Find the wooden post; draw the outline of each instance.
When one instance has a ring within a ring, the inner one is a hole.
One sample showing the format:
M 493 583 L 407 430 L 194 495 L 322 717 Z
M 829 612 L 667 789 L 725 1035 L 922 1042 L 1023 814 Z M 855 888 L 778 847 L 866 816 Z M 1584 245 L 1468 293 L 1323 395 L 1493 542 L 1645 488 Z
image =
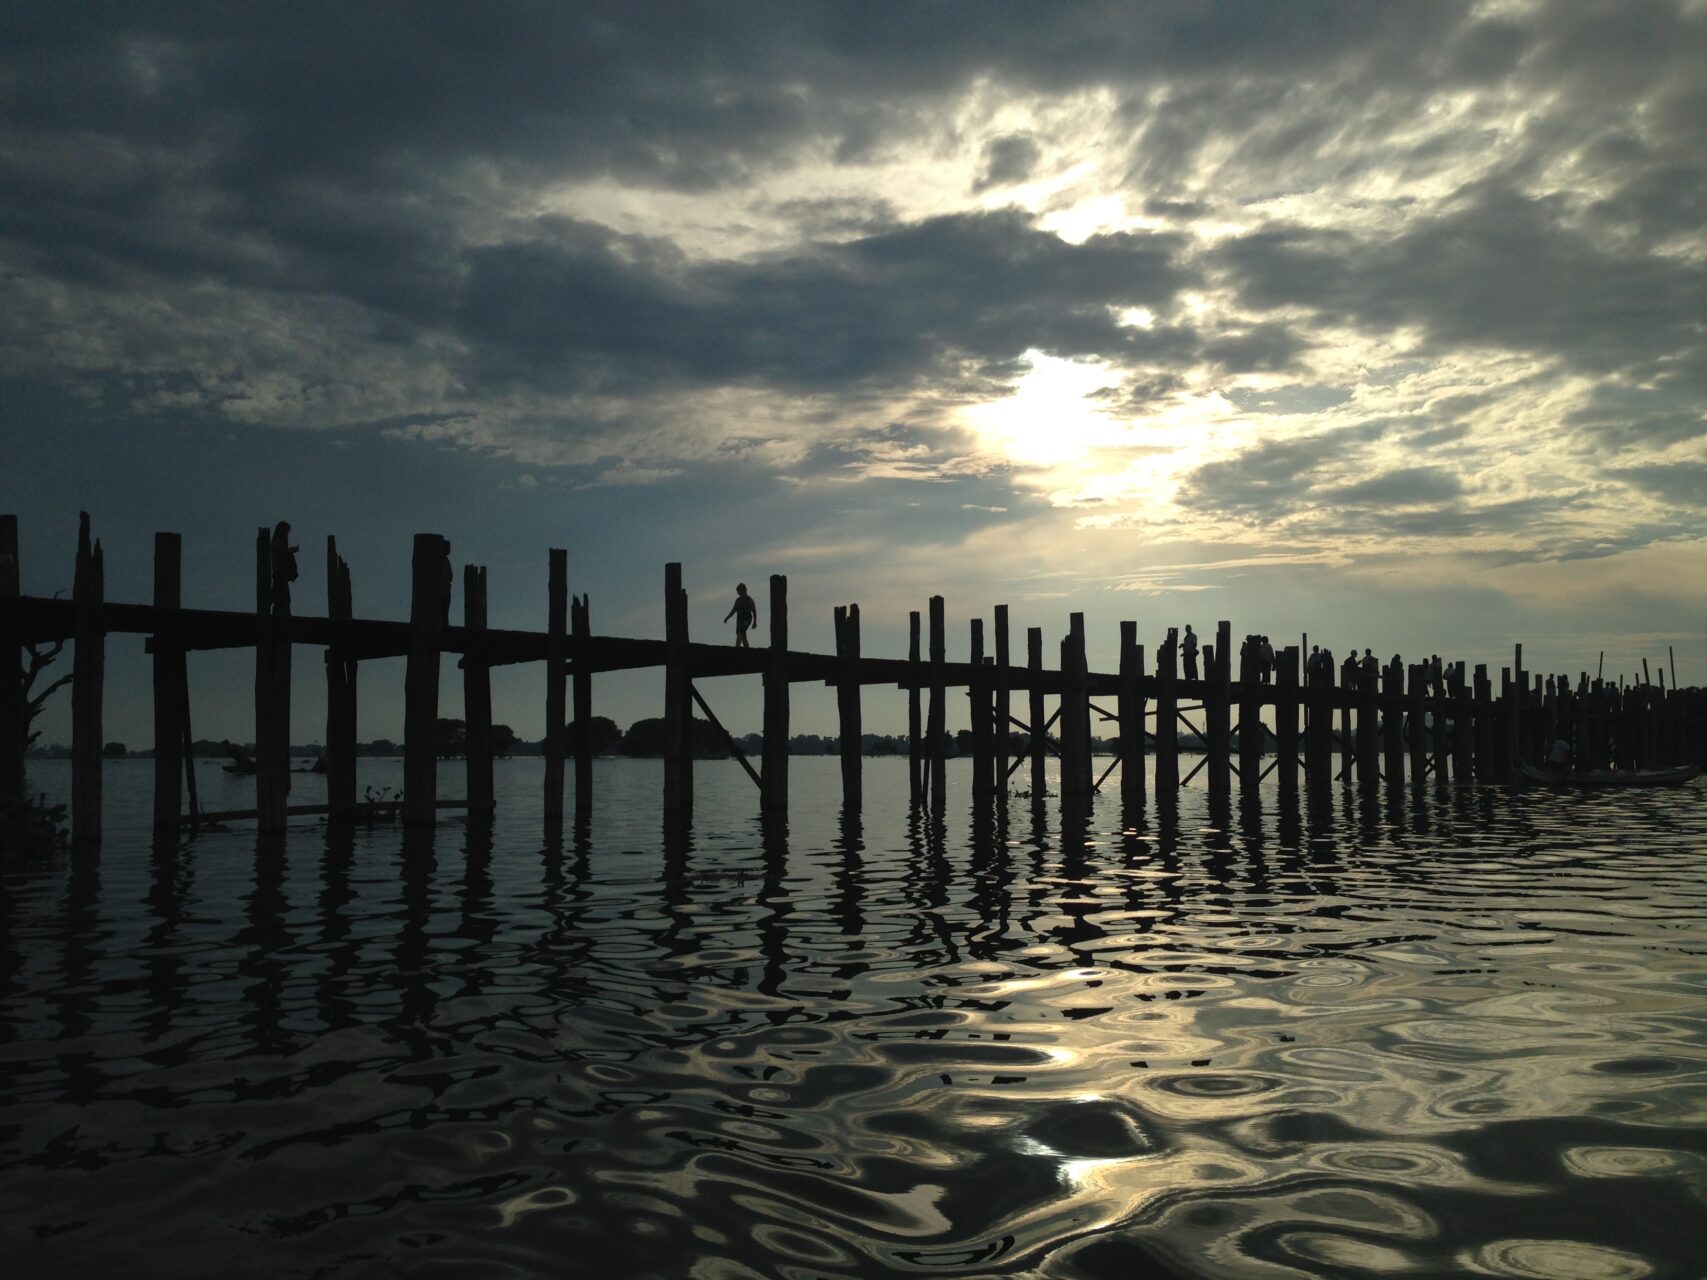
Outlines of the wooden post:
M 1305 770 L 1307 787 L 1316 787 L 1327 782 L 1331 772 L 1331 751 L 1333 664 L 1329 661 L 1323 661 L 1304 673 L 1305 700 Z
M 666 564 L 664 596 L 666 639 L 664 734 L 664 808 L 667 813 L 680 813 L 692 803 L 683 785 L 692 764 L 686 764 L 691 758 L 691 704 L 688 693 L 687 638 L 684 633 L 685 613 L 681 606 L 683 592 L 680 562 Z
M 91 540 L 89 515 L 81 512 L 74 577 L 75 627 L 74 675 L 72 685 L 72 844 L 91 848 L 101 843 L 104 658 L 104 565 L 101 544 Z
M 155 533 L 153 605 L 160 618 L 152 642 L 155 752 L 154 767 L 154 825 L 157 830 L 177 830 L 182 814 L 183 765 L 183 720 L 185 661 L 176 616 L 181 605 L 181 537 L 175 533 Z
M 1156 680 L 1157 691 L 1155 724 L 1156 751 L 1155 784 L 1159 798 L 1179 788 L 1178 747 L 1178 714 L 1177 681 L 1178 629 L 1170 628 L 1165 642 L 1158 653 Z
M 1452 745 L 1454 781 L 1467 782 L 1471 776 L 1473 748 L 1473 731 L 1471 690 L 1465 677 L 1467 666 L 1461 661 L 1455 664 L 1455 678 L 1451 692 L 1451 703 L 1454 714 Z
M 1045 698 L 1043 687 L 1043 640 L 1041 627 L 1027 628 L 1028 696 L 1029 700 L 1028 717 L 1029 732 L 1028 749 L 1030 760 L 1031 795 L 1034 801 L 1046 795 Z
M 1282 793 L 1296 793 L 1298 785 L 1299 688 L 1299 649 L 1289 646 L 1277 655 L 1275 674 L 1275 726 L 1278 780 Z
M 563 811 L 566 714 L 568 581 L 566 548 L 550 548 L 548 563 L 548 604 L 546 660 L 544 815 L 547 824 L 561 821 Z M 668 764 L 671 748 L 669 715 L 679 714 L 680 692 L 673 699 L 667 691 L 665 810 L 672 810 L 672 782 Z M 668 640 L 675 596 L 671 583 L 672 568 L 676 589 L 680 583 L 680 565 L 666 566 L 666 632 Z M 666 689 L 676 668 L 670 657 L 666 659 Z
M 573 719 L 572 748 L 575 764 L 575 790 L 577 811 L 585 813 L 590 802 L 592 790 L 592 762 L 590 638 L 590 610 L 588 596 L 571 597 L 571 629 L 574 642 L 571 687 Z
M 1428 748 L 1429 734 L 1425 724 L 1426 707 L 1424 685 L 1427 664 L 1413 664 L 1408 667 L 1407 707 L 1409 759 L 1410 776 L 1413 783 L 1420 783 L 1426 778 L 1428 770 Z
M 1006 781 L 1008 774 L 1008 749 L 1010 737 L 1011 689 L 1008 605 L 1000 604 L 994 608 L 994 657 L 995 661 L 994 708 L 991 719 L 994 753 L 993 775 L 996 792 L 1005 796 L 1007 790 Z
M 1083 772 L 1079 764 L 1080 744 L 1076 730 L 1078 719 L 1076 710 L 1079 698 L 1074 671 L 1072 638 L 1070 634 L 1059 641 L 1058 666 L 1061 676 L 1062 691 L 1060 697 L 1058 720 L 1060 787 L 1062 802 L 1082 803 L 1084 798 L 1082 787 Z
M 932 596 L 929 602 L 929 632 L 930 698 L 928 714 L 927 738 L 929 757 L 929 794 L 932 805 L 941 805 L 945 799 L 946 773 L 946 734 L 944 597 Z
M 1512 744 L 1515 754 L 1533 763 L 1535 759 L 1529 740 L 1530 717 L 1527 705 L 1527 677 L 1523 666 L 1522 643 L 1514 645 L 1514 659 L 1511 676 L 1511 714 L 1513 722 Z
M 1440 784 L 1448 780 L 1451 772 L 1449 768 L 1450 750 L 1452 740 L 1447 719 L 1450 703 L 1445 690 L 1444 667 L 1441 682 L 1429 690 L 1429 704 L 1433 718 L 1433 731 L 1431 737 L 1431 750 L 1435 781 Z
M 1497 712 L 1498 742 L 1498 759 L 1496 763 L 1501 778 L 1509 777 L 1513 771 L 1513 765 L 1517 755 L 1518 718 L 1515 712 L 1515 702 L 1512 677 L 1510 668 L 1501 668 L 1501 689 Z
M 18 529 L 16 514 L 0 514 L 0 811 L 10 811 L 22 825 L 26 789 L 24 763 L 28 725 L 23 687 L 22 637 L 10 604 L 21 592 Z
M 1404 668 L 1401 660 L 1396 654 L 1394 659 L 1382 669 L 1382 732 L 1387 782 L 1392 789 L 1401 786 L 1404 780 Z
M 765 810 L 786 811 L 788 804 L 788 757 L 790 725 L 790 695 L 788 657 L 787 577 L 773 574 L 770 578 L 770 648 L 764 686 L 762 775 L 761 805 Z
M 436 808 L 437 725 L 446 557 L 445 540 L 435 533 L 418 533 L 413 539 L 411 613 L 411 627 L 405 682 L 404 794 L 403 819 L 407 826 L 426 826 L 434 823 Z
M 1261 726 L 1262 687 L 1257 674 L 1259 641 L 1255 635 L 1249 635 L 1241 647 L 1239 662 L 1239 766 L 1242 790 L 1254 787 L 1261 771 L 1260 763 L 1263 745 L 1263 730 Z
M 908 719 L 909 761 L 909 800 L 915 803 L 922 798 L 925 790 L 925 748 L 921 704 L 923 673 L 921 661 L 921 616 L 919 611 L 909 611 L 909 657 Z
M 837 701 L 843 795 L 843 805 L 860 805 L 862 798 L 862 775 L 863 737 L 860 674 L 861 645 L 859 607 L 857 603 L 835 609 L 835 629 L 838 663 Z
M 975 800 L 987 799 L 993 792 L 993 745 L 989 718 L 990 696 L 988 678 L 984 665 L 984 625 L 982 619 L 970 619 L 969 662 L 971 669 L 967 693 L 973 758 L 972 763 L 972 792 Z
M 1340 687 L 1338 699 L 1340 753 L 1340 768 L 1337 776 L 1344 783 L 1350 783 L 1356 751 L 1353 721 L 1353 709 L 1359 685 L 1356 653 L 1354 648 L 1343 661 L 1340 667 Z
M 1123 805 L 1141 805 L 1147 792 L 1144 775 L 1144 719 L 1141 687 L 1142 677 L 1142 649 L 1136 644 L 1137 626 L 1135 621 L 1125 620 L 1120 623 L 1119 683 L 1117 703 L 1121 757 L 1121 794 Z
M 1378 703 L 1378 670 L 1372 665 L 1367 668 L 1360 663 L 1355 669 L 1355 685 L 1357 697 L 1356 744 L 1357 771 L 1359 787 L 1368 793 L 1373 793 L 1379 782 L 1379 771 L 1377 737 Z
M 464 674 L 465 752 L 467 798 L 470 813 L 491 814 L 495 808 L 491 687 L 486 645 L 488 626 L 487 574 L 485 567 L 466 564 L 464 572 L 464 652 L 462 661 Z
M 1078 774 L 1076 794 L 1088 798 L 1094 789 L 1095 774 L 1092 753 L 1085 624 L 1083 612 L 1070 613 L 1069 644 L 1072 676 L 1070 686 L 1073 698 L 1072 726 L 1075 743 L 1074 761 Z M 1067 724 L 1067 711 L 1063 708 L 1062 723 Z
M 272 559 L 270 530 L 262 526 L 258 529 L 256 549 L 256 606 L 257 620 L 254 695 L 254 752 L 257 825 L 261 832 L 279 831 L 284 823 L 284 815 L 274 815 L 273 769 L 272 761 L 275 747 L 274 650 Z M 156 761 L 156 796 L 159 801 L 159 765 Z M 156 702 L 161 697 L 156 689 Z
M 1484 662 L 1474 668 L 1472 709 L 1474 741 L 1474 770 L 1476 778 L 1481 781 L 1488 781 L 1498 776 L 1494 758 L 1494 721 L 1491 702 L 1491 688 L 1487 666 Z
M 1213 657 L 1207 660 L 1204 703 L 1205 731 L 1208 738 L 1208 782 L 1211 795 L 1226 795 L 1230 792 L 1231 667 L 1230 621 L 1218 621 Z
M 356 798 L 355 750 L 356 746 L 356 660 L 350 655 L 348 625 L 336 628 L 335 637 L 326 647 L 324 657 L 327 680 L 327 719 L 324 752 L 330 820 L 337 823 L 347 822 L 354 817 Z M 348 566 L 337 553 L 334 536 L 327 536 L 327 572 L 328 618 L 335 623 L 349 624 L 353 617 L 353 601 Z

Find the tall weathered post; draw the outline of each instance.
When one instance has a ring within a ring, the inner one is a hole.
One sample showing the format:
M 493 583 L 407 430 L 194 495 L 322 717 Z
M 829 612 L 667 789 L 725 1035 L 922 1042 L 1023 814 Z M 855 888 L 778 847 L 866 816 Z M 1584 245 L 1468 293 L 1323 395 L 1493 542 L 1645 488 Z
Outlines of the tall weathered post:
M 1429 704 L 1433 725 L 1430 737 L 1431 756 L 1435 782 L 1442 783 L 1448 782 L 1451 739 L 1447 718 L 1450 706 L 1445 686 L 1444 675 L 1436 681 L 1431 675 L 1432 682 L 1429 693 Z
M 1378 701 L 1378 667 L 1372 658 L 1367 665 L 1359 664 L 1356 670 L 1357 709 L 1356 726 L 1356 752 L 1358 785 L 1367 793 L 1374 792 L 1379 782 L 1378 729 L 1379 710 Z
M 1275 675 L 1275 727 L 1278 780 L 1282 793 L 1296 793 L 1298 786 L 1298 756 L 1300 700 L 1299 679 L 1300 652 L 1298 647 L 1288 646 L 1278 654 Z
M 1263 734 L 1261 719 L 1262 687 L 1257 674 L 1259 642 L 1255 635 L 1250 635 L 1241 647 L 1239 663 L 1239 766 L 1242 790 L 1254 787 L 1260 774 Z
M 1030 759 L 1030 791 L 1035 802 L 1046 794 L 1045 694 L 1043 688 L 1043 638 L 1041 627 L 1032 627 L 1027 629 L 1028 695 L 1028 719 L 1029 729 L 1028 752 Z
M 464 573 L 464 651 L 463 655 L 466 783 L 469 812 L 489 815 L 494 809 L 493 738 L 490 675 L 486 643 L 488 626 L 487 575 L 485 567 L 467 564 Z
M 1474 732 L 1474 769 L 1477 780 L 1488 781 L 1500 776 L 1495 761 L 1495 739 L 1491 687 L 1487 666 L 1484 662 L 1474 668 L 1473 700 Z
M 923 672 L 921 660 L 921 615 L 917 610 L 909 612 L 908 724 L 909 800 L 917 803 L 923 796 L 926 784 L 925 771 L 925 749 L 921 703 Z
M 448 559 L 445 539 L 434 533 L 418 533 L 413 541 L 411 609 L 411 629 L 406 661 L 403 819 L 407 826 L 428 826 L 434 822 L 436 811 L 437 732 L 442 625 L 446 600 Z
M 1424 685 L 1426 670 L 1424 664 L 1412 664 L 1408 667 L 1407 710 L 1410 777 L 1414 785 L 1422 783 L 1428 774 L 1428 731 L 1425 724 L 1426 708 Z
M 152 641 L 155 749 L 154 770 L 154 829 L 175 832 L 181 819 L 185 754 L 184 727 L 187 677 L 185 654 L 177 617 L 181 603 L 181 537 L 175 533 L 158 532 L 155 536 L 153 601 L 156 614 L 156 628 Z M 88 727 L 98 735 L 98 722 Z
M 1404 670 L 1402 661 L 1396 654 L 1394 659 L 1382 669 L 1382 735 L 1387 781 L 1390 787 L 1400 787 L 1404 779 L 1403 707 L 1404 685 Z
M 761 805 L 766 810 L 785 811 L 788 805 L 788 757 L 790 725 L 788 650 L 787 577 L 783 575 L 770 575 L 770 648 L 764 682 L 762 778 Z
M 1333 667 L 1331 661 L 1311 663 L 1307 662 L 1304 678 L 1305 726 L 1306 749 L 1305 754 L 1306 786 L 1315 787 L 1325 784 L 1331 775 L 1332 705 Z
M 691 805 L 691 700 L 687 662 L 686 612 L 682 607 L 682 570 L 679 561 L 666 564 L 664 593 L 666 640 L 664 734 L 664 808 L 667 813 L 681 813 Z
M 1466 664 L 1461 661 L 1455 665 L 1450 698 L 1453 716 L 1452 747 L 1454 780 L 1460 783 L 1468 781 L 1471 775 L 1473 751 L 1472 695 L 1466 676 Z
M 100 541 L 91 539 L 89 515 L 85 512 L 80 515 L 79 540 L 74 573 L 75 643 L 72 691 L 72 844 L 91 848 L 101 842 L 104 657 L 104 559 Z
M 571 598 L 571 629 L 574 642 L 574 657 L 571 681 L 573 723 L 572 748 L 575 764 L 575 790 L 577 811 L 585 813 L 590 802 L 592 790 L 592 768 L 590 636 L 589 598 L 584 594 Z
M 21 593 L 18 529 L 16 514 L 0 514 L 0 811 L 16 814 L 20 824 L 26 795 L 24 763 L 27 728 L 27 719 L 23 686 L 22 637 L 10 605 Z
M 994 707 L 991 719 L 995 754 L 993 772 L 996 792 L 1005 795 L 1007 790 L 1006 781 L 1008 773 L 1008 748 L 1010 739 L 1011 695 L 1009 626 L 1008 605 L 1000 604 L 994 608 L 994 644 L 995 678 L 993 691 Z
M 844 806 L 858 806 L 862 800 L 863 725 L 862 720 L 860 673 L 861 648 L 859 607 L 857 603 L 835 609 L 835 634 L 838 664 L 837 671 L 837 696 L 841 770 Z
M 1144 721 L 1142 693 L 1142 648 L 1136 644 L 1137 626 L 1136 621 L 1124 620 L 1120 623 L 1117 711 L 1121 757 L 1121 795 L 1124 806 L 1143 804 L 1146 794 L 1144 771 Z
M 987 799 L 993 793 L 993 746 L 989 716 L 989 676 L 984 664 L 985 637 L 983 619 L 973 618 L 969 626 L 969 655 L 970 673 L 968 687 L 969 718 L 972 750 L 972 792 L 975 800 Z
M 1212 795 L 1225 795 L 1230 792 L 1231 668 L 1230 621 L 1218 621 L 1213 655 L 1207 660 L 1205 673 L 1204 708 L 1209 789 Z
M 1178 659 L 1178 628 L 1169 628 L 1165 642 L 1158 651 L 1156 679 L 1156 751 L 1155 786 L 1159 797 L 1167 795 L 1179 788 L 1177 663 Z
M 561 822 L 564 800 L 567 661 L 567 619 L 569 598 L 566 548 L 550 548 L 548 562 L 548 615 L 547 619 L 544 766 L 544 816 L 547 823 Z M 666 567 L 665 607 L 667 637 L 674 597 L 670 584 L 672 568 L 679 589 L 680 564 Z M 666 810 L 671 808 L 671 781 L 667 770 L 665 784 Z M 666 684 L 674 669 L 666 658 Z M 666 761 L 669 757 L 669 731 L 667 718 L 666 737 Z M 667 696 L 667 704 L 674 709 L 676 702 Z
M 294 575 L 294 548 L 288 543 L 288 526 L 282 523 L 273 530 L 259 529 L 257 540 L 257 613 L 255 751 L 257 828 L 264 833 L 277 833 L 285 829 L 290 785 L 290 704 L 292 671 L 291 610 L 291 581 Z M 179 708 L 173 717 L 172 732 L 181 739 L 182 697 L 175 682 L 167 696 Z M 181 783 L 164 784 L 162 767 L 156 761 L 157 805 L 165 789 L 176 789 Z M 179 642 L 169 637 L 155 642 L 170 647 Z
M 324 753 L 330 819 L 335 822 L 348 822 L 354 815 L 356 802 L 357 666 L 347 637 L 353 616 L 353 597 L 348 564 L 337 554 L 335 537 L 327 536 L 328 619 L 345 625 L 336 629 L 339 636 L 325 648 L 324 658 L 327 680 L 327 721 Z
M 1356 752 L 1353 717 L 1354 704 L 1359 686 L 1358 674 L 1359 670 L 1354 649 L 1347 656 L 1341 667 L 1341 686 L 1338 703 L 1340 734 L 1340 769 L 1337 777 L 1348 784 L 1351 779 Z
M 943 596 L 931 596 L 929 603 L 929 653 L 930 699 L 928 713 L 927 738 L 929 758 L 929 795 L 933 806 L 941 806 L 945 799 L 946 769 L 945 608 Z

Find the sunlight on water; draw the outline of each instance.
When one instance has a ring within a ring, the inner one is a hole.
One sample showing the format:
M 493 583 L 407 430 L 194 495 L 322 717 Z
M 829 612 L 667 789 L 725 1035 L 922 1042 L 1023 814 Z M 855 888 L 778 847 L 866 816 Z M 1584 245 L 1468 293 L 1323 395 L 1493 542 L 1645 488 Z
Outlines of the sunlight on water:
M 657 762 L 600 761 L 591 819 L 553 835 L 540 827 L 541 762 L 502 762 L 495 826 L 454 821 L 423 837 L 383 825 L 340 838 L 305 819 L 275 848 L 240 826 L 170 848 L 149 848 L 150 764 L 108 766 L 108 844 L 98 865 L 17 866 L 5 874 L 0 969 L 0 1181 L 9 1275 L 502 1276 L 1298 1276 L 1695 1277 L 1707 1249 L 1707 825 L 1701 791 L 1580 796 L 1433 787 L 1367 803 L 1341 789 L 1286 807 L 1271 790 L 1214 813 L 1199 792 L 1125 816 L 1111 795 L 1074 822 L 1014 797 L 1005 815 L 975 815 L 952 765 L 946 816 L 908 812 L 903 761 L 867 760 L 864 812 L 842 813 L 835 759 L 796 759 L 790 818 L 760 818 L 750 782 L 728 761 L 701 764 L 692 831 L 662 829 Z M 241 807 L 249 783 L 204 777 L 207 807 Z M 363 761 L 363 788 L 400 785 L 398 761 Z M 53 795 L 69 786 L 63 763 L 40 763 L 31 782 Z M 314 803 L 319 779 L 299 775 L 295 802 Z

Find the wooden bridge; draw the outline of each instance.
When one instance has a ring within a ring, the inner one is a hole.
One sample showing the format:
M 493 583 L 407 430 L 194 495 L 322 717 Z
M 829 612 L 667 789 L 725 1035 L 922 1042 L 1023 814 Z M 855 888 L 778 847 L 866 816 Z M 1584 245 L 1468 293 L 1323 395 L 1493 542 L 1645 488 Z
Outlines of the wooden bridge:
M 103 658 L 107 634 L 144 634 L 153 663 L 156 829 L 253 816 L 264 830 L 281 830 L 290 814 L 324 814 L 334 822 L 359 818 L 355 771 L 358 670 L 362 659 L 406 657 L 403 821 L 428 825 L 441 807 L 493 810 L 490 669 L 514 663 L 545 663 L 545 818 L 562 819 L 568 761 L 573 760 L 577 805 L 592 798 L 592 675 L 659 666 L 665 671 L 663 811 L 685 815 L 693 800 L 691 725 L 696 705 L 755 782 L 764 809 L 787 809 L 790 685 L 817 681 L 836 688 L 844 800 L 857 804 L 861 793 L 861 688 L 873 684 L 907 691 L 910 798 L 940 805 L 946 796 L 946 691 L 964 689 L 970 701 L 973 799 L 1005 795 L 1008 779 L 1028 765 L 1032 795 L 1046 794 L 1046 755 L 1058 756 L 1061 801 L 1081 804 L 1119 768 L 1122 801 L 1142 804 L 1150 772 L 1160 793 L 1202 777 L 1213 795 L 1276 775 L 1283 790 L 1340 780 L 1368 788 L 1425 780 L 1504 780 L 1513 758 L 1541 759 L 1556 737 L 1573 742 L 1579 764 L 1632 768 L 1707 759 L 1707 700 L 1700 689 L 1614 683 L 1525 672 L 1520 644 L 1495 693 L 1487 666 L 1372 663 L 1305 672 L 1299 645 L 1277 650 L 1272 671 L 1260 670 L 1255 644 L 1241 645 L 1235 682 L 1230 623 L 1220 622 L 1197 679 L 1182 676 L 1178 637 L 1171 631 L 1148 670 L 1134 621 L 1121 622 L 1118 671 L 1088 670 L 1083 614 L 1072 613 L 1053 668 L 1046 668 L 1043 630 L 1028 628 L 1024 664 L 1012 656 L 1006 605 L 970 623 L 968 660 L 948 662 L 944 598 L 911 615 L 906 658 L 864 657 L 857 603 L 835 608 L 836 653 L 819 655 L 788 648 L 788 579 L 770 577 L 767 648 L 692 643 L 679 563 L 664 567 L 664 640 L 592 635 L 587 598 L 569 595 L 567 552 L 550 550 L 545 630 L 489 629 L 485 568 L 464 566 L 462 625 L 448 623 L 449 547 L 436 533 L 415 535 L 408 621 L 355 618 L 349 569 L 328 537 L 326 615 L 297 614 L 290 594 L 295 558 L 273 530 L 257 531 L 254 610 L 182 609 L 179 534 L 155 534 L 153 603 L 129 604 L 105 600 L 102 549 L 82 515 L 70 599 L 21 596 L 17 518 L 0 514 L 0 669 L 15 676 L 0 680 L 0 801 L 23 799 L 26 710 L 21 665 L 25 647 L 72 643 L 72 838 L 85 846 L 100 842 Z M 256 809 L 215 815 L 197 812 L 186 659 L 190 651 L 236 648 L 255 651 Z M 292 655 L 303 644 L 325 652 L 327 805 L 288 805 Z M 438 801 L 436 744 L 441 660 L 457 654 L 463 676 L 467 801 Z M 755 768 L 695 686 L 696 678 L 752 673 L 763 677 L 763 752 Z M 1091 754 L 1093 717 L 1118 727 L 1118 750 L 1098 777 Z M 1182 776 L 1181 727 L 1200 737 L 1202 757 Z M 1010 727 L 1027 735 L 1024 753 L 1009 759 Z

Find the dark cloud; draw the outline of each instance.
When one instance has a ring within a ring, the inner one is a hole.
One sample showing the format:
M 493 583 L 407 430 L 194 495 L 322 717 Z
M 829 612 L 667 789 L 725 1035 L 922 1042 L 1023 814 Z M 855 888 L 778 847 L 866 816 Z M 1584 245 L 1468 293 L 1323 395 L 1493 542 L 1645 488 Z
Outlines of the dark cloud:
M 974 182 L 973 193 L 980 194 L 995 187 L 1014 185 L 1024 181 L 1030 177 L 1041 156 L 1041 150 L 1034 138 L 1021 134 L 1010 134 L 993 139 L 985 147 L 981 170 Z
M 1707 510 L 1707 464 L 1681 461 L 1665 464 L 1617 468 L 1610 471 L 1610 475 L 1672 505 Z
M 1371 424 L 1298 438 L 1264 441 L 1231 457 L 1200 465 L 1184 479 L 1175 498 L 1192 509 L 1255 523 L 1270 523 L 1315 503 L 1312 495 L 1327 464 L 1344 464 L 1360 454 L 1364 446 L 1384 432 L 1383 424 Z
M 1321 494 L 1322 499 L 1332 504 L 1393 508 L 1441 503 L 1458 497 L 1463 491 L 1463 482 L 1456 474 L 1437 467 L 1412 467 L 1390 471 L 1366 480 L 1325 490 Z

